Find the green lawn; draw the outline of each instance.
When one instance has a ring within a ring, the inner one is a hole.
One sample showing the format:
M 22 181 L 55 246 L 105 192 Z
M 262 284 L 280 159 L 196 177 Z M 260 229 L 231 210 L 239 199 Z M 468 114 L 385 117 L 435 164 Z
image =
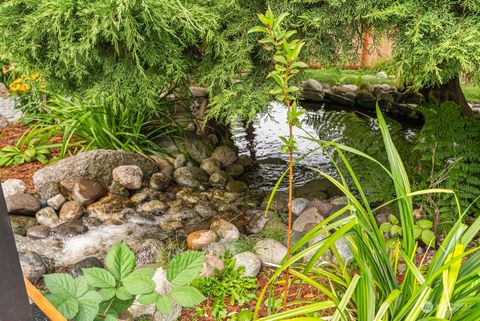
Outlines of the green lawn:
M 372 85 L 379 84 L 383 84 L 396 85 L 397 83 L 395 76 L 390 76 L 386 79 L 383 79 L 376 77 L 377 70 L 350 70 L 328 69 L 311 69 L 307 71 L 307 77 L 315 79 L 321 82 L 332 84 L 356 84 L 367 83 Z M 468 101 L 480 103 L 480 86 L 471 84 L 463 84 L 462 87 L 464 93 Z

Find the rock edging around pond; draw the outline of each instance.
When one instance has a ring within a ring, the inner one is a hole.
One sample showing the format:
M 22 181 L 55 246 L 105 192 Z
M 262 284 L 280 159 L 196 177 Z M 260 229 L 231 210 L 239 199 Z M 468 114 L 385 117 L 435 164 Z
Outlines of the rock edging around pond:
M 413 118 L 417 119 L 421 116 L 413 113 L 414 109 L 425 100 L 422 94 L 413 92 L 411 93 L 398 91 L 396 87 L 387 84 L 377 85 L 373 85 L 363 84 L 359 86 L 350 84 L 346 85 L 332 85 L 320 82 L 314 79 L 308 79 L 302 83 L 302 100 L 306 101 L 315 102 L 328 103 L 348 108 L 357 108 L 368 111 L 374 112 L 377 104 L 383 111 L 391 114 Z

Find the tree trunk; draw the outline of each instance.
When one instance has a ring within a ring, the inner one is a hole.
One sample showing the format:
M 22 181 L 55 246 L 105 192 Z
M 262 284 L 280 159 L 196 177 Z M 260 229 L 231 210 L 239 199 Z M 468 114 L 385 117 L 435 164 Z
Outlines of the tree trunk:
M 459 107 L 464 115 L 469 116 L 473 116 L 473 111 L 470 107 L 462 91 L 460 84 L 459 76 L 455 76 L 447 82 L 438 86 L 426 87 L 420 91 L 424 96 L 427 101 L 431 101 L 433 97 L 433 99 L 439 102 L 444 102 L 451 101 L 456 103 Z

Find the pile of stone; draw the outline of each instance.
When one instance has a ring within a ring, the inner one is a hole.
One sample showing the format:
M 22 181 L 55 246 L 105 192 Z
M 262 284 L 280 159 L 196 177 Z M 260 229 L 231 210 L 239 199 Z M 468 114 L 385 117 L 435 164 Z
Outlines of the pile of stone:
M 36 240 L 49 238 L 45 245 L 53 239 L 60 243 L 67 239 L 87 233 L 90 229 L 105 225 L 116 226 L 133 221 L 149 224 L 169 233 L 178 231 L 187 236 L 189 229 L 188 225 L 196 226 L 217 214 L 228 210 L 229 204 L 241 197 L 248 189 L 244 182 L 236 180 L 251 162 L 246 158 L 238 157 L 234 149 L 226 146 L 218 146 L 210 155 L 206 154 L 199 163 L 187 158 L 185 154 L 179 154 L 175 157 L 160 158 L 156 157 L 148 158 L 135 154 L 121 151 L 101 150 L 89 151 L 63 160 L 36 172 L 33 177 L 36 194 L 27 194 L 24 181 L 12 179 L 2 183 L 10 219 L 20 250 L 28 249 L 40 245 Z M 56 259 L 44 253 L 32 253 L 28 257 L 47 257 L 46 261 Z M 32 280 L 37 280 L 41 273 L 36 273 Z M 233 204 L 233 210 L 238 211 Z
M 203 250 L 213 257 L 222 257 L 226 251 L 233 252 L 237 266 L 245 266 L 245 276 L 257 276 L 262 266 L 267 267 L 278 267 L 288 251 L 284 243 L 274 239 L 262 239 L 258 237 L 262 231 L 269 223 L 269 216 L 264 215 L 264 211 L 257 211 L 257 214 L 252 216 L 246 231 L 246 235 L 242 235 L 237 227 L 232 223 L 222 219 L 213 220 L 209 228 L 194 231 L 187 236 L 187 247 L 196 250 Z M 292 203 L 294 220 L 292 227 L 293 243 L 298 240 L 325 219 L 345 206 L 347 202 L 345 197 L 334 197 L 327 200 L 314 199 L 310 201 L 304 198 L 295 198 Z M 351 262 L 353 258 L 346 239 L 342 237 L 334 243 L 341 258 L 344 263 Z M 239 240 L 249 240 L 255 240 L 252 250 L 236 253 L 235 242 Z M 319 258 L 318 263 L 327 262 L 337 263 L 337 259 L 330 250 Z M 308 245 L 312 245 L 328 236 L 323 235 L 311 241 Z M 285 211 L 286 207 L 278 207 L 274 209 Z M 307 262 L 312 256 L 314 252 L 306 257 Z
M 191 154 L 177 152 L 169 157 L 161 158 L 155 157 L 149 158 L 121 151 L 99 150 L 86 152 L 63 160 L 38 171 L 33 176 L 36 194 L 27 194 L 23 181 L 11 180 L 2 183 L 22 265 L 25 275 L 36 283 L 43 274 L 61 270 L 78 276 L 83 268 L 102 265 L 102 260 L 109 247 L 120 240 L 125 240 L 136 254 L 138 264 L 145 265 L 160 262 L 160 253 L 181 246 L 184 241 L 189 249 L 206 251 L 206 261 L 201 275 L 208 276 L 216 269 L 223 269 L 222 257 L 227 251 L 234 255 L 237 267 L 245 266 L 244 276 L 257 276 L 262 267 L 278 267 L 286 252 L 286 246 L 283 242 L 262 234 L 263 230 L 271 227 L 272 222 L 269 215 L 264 215 L 269 196 L 250 192 L 245 183 L 238 179 L 250 164 L 248 159 L 238 156 L 233 148 L 224 145 Z M 293 241 L 297 240 L 345 204 L 345 199 L 338 196 L 338 190 L 332 190 L 331 186 L 317 182 L 316 186 L 322 187 L 314 193 L 316 198 L 311 197 L 312 186 L 306 186 L 308 191 L 303 192 L 301 186 L 295 192 L 310 196 L 296 196 L 293 203 Z M 277 192 L 270 205 L 270 210 L 282 219 L 278 231 L 286 233 L 287 198 L 284 192 Z M 336 244 L 343 261 L 351 260 L 347 240 L 339 240 Z M 335 258 L 328 251 L 319 262 L 335 262 Z M 245 249 L 245 244 L 251 244 L 251 248 Z

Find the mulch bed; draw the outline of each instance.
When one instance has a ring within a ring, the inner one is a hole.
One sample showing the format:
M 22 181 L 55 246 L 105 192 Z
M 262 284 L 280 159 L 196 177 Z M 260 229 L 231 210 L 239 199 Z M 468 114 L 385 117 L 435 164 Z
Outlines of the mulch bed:
M 4 181 L 8 179 L 20 179 L 24 181 L 27 188 L 27 192 L 31 193 L 35 191 L 35 189 L 33 185 L 32 176 L 36 171 L 47 166 L 37 161 L 29 163 L 26 163 L 19 165 L 8 167 L 0 167 L 0 181 Z M 16 124 L 9 126 L 2 131 L 0 135 L 0 149 L 7 146 L 14 146 L 18 140 L 29 129 L 25 126 Z

